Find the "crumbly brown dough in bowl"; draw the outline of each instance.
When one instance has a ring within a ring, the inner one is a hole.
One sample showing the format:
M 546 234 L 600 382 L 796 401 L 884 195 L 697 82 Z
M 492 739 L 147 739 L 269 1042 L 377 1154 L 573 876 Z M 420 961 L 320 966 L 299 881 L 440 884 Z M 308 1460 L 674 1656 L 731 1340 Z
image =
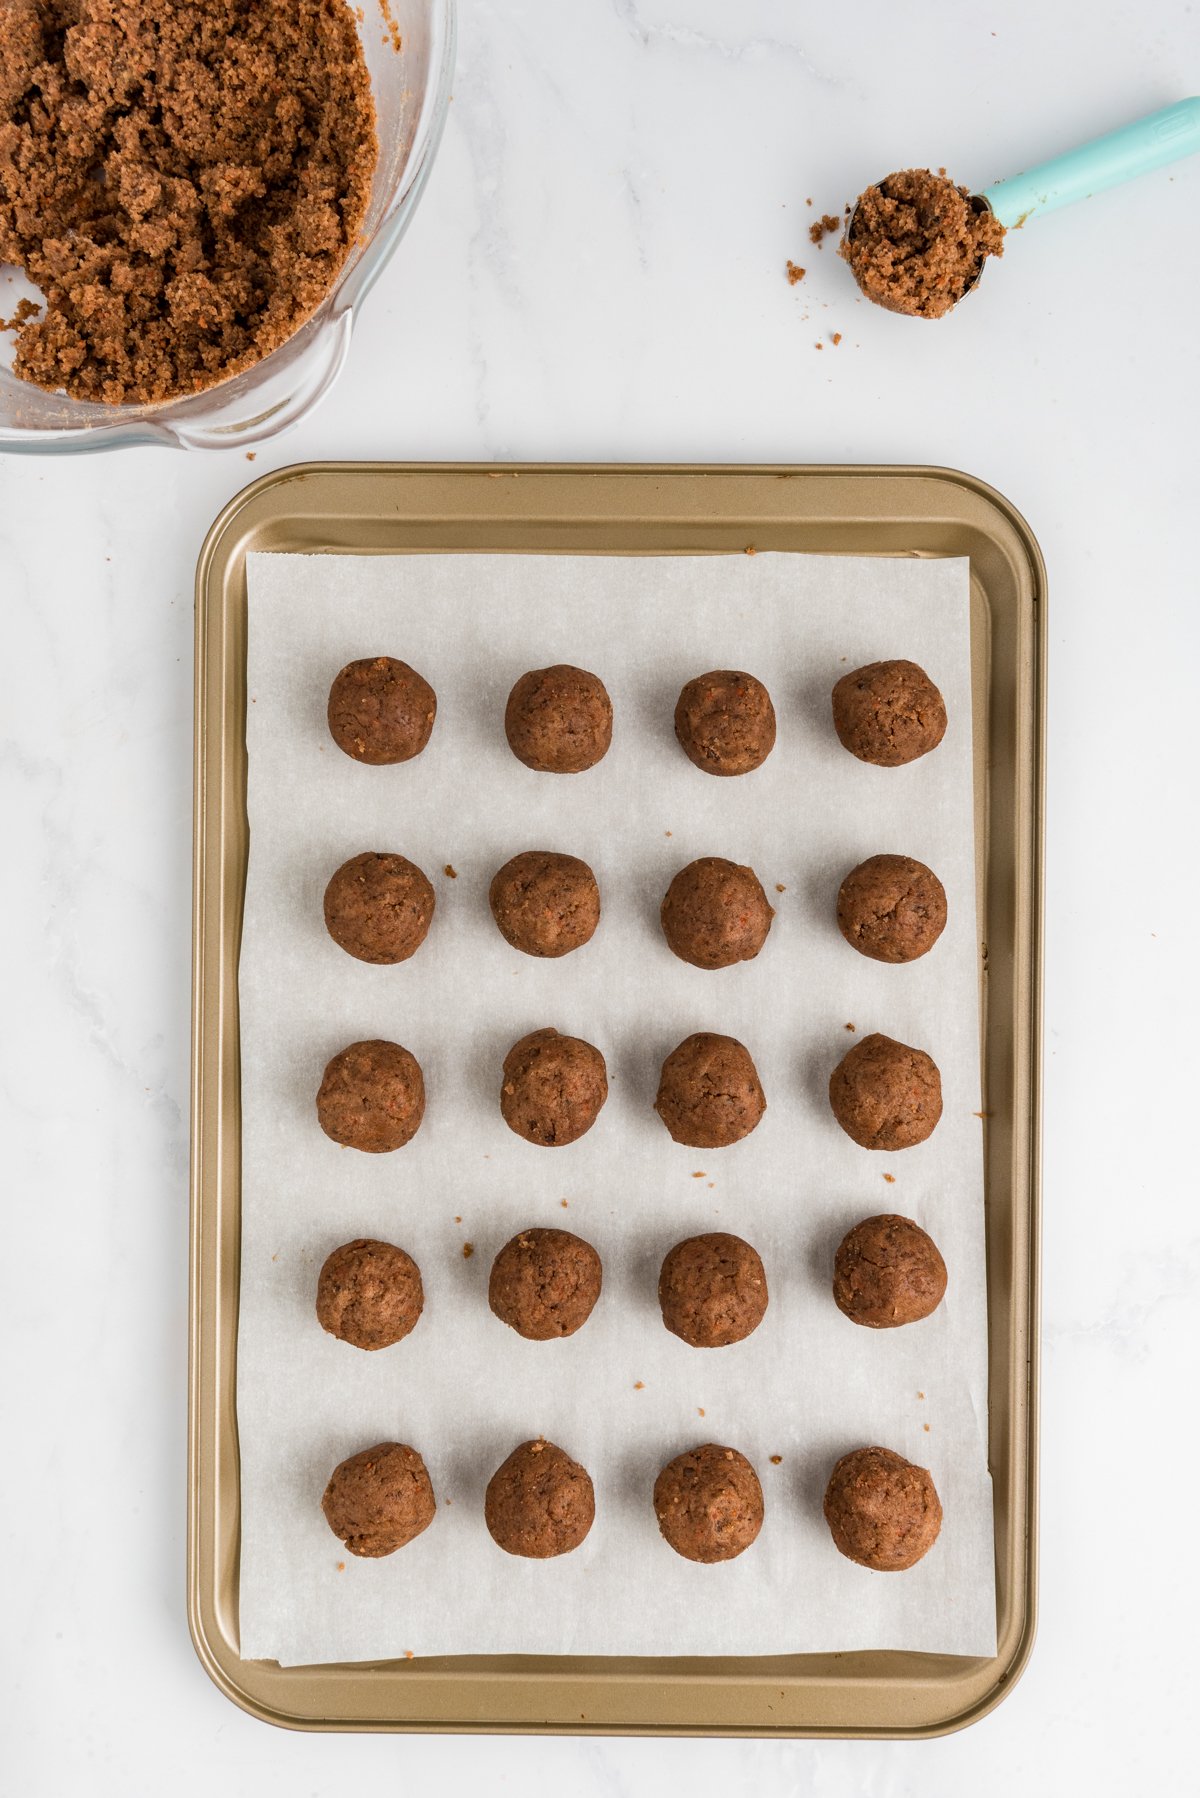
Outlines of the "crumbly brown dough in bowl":
M 976 208 L 967 189 L 924 168 L 895 172 L 862 193 L 838 253 L 846 260 L 864 296 L 885 308 L 906 315 L 932 319 L 943 318 L 968 291 L 987 256 L 1002 256 L 1005 229 L 986 207 Z
M 252 366 L 290 338 L 328 295 L 363 225 L 377 153 L 374 106 L 354 16 L 340 0 L 6 0 L 0 15 L 0 261 L 20 266 L 45 297 L 44 314 L 18 324 L 14 374 L 38 386 L 105 405 L 153 403 L 200 391 Z

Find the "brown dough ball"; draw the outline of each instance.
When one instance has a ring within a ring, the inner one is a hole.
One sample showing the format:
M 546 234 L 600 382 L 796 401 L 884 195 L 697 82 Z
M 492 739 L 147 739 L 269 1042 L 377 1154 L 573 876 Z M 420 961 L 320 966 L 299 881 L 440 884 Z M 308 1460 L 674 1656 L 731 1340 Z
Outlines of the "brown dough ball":
M 741 670 L 716 670 L 697 677 L 684 686 L 677 701 L 674 718 L 676 737 L 690 760 L 705 773 L 721 776 L 738 776 L 757 769 L 771 752 L 776 738 L 776 719 L 770 695 L 762 682 Z
M 940 880 L 927 866 L 907 856 L 877 854 L 857 866 L 843 879 L 837 901 L 837 924 L 847 942 L 865 956 L 878 961 L 895 964 L 912 962 L 928 952 L 939 938 L 947 920 L 947 899 Z
M 330 690 L 327 713 L 329 729 L 335 743 L 350 757 L 368 765 L 394 765 L 414 758 L 427 746 L 435 721 L 437 702 L 433 687 L 406 663 L 387 656 L 352 661 L 337 674 Z
M 833 724 L 843 746 L 862 761 L 885 768 L 908 764 L 939 746 L 948 722 L 942 693 L 919 665 L 905 659 L 872 663 L 843 676 L 832 689 Z
M 759 1123 L 766 1109 L 766 1100 L 754 1063 L 746 1047 L 734 1038 L 703 1031 L 692 1035 L 679 1044 L 664 1061 L 655 1108 L 676 1143 L 699 1148 L 716 1148 L 732 1145 L 748 1135 Z
M 755 1541 L 764 1520 L 764 1502 L 760 1483 L 752 1464 L 734 1448 L 708 1443 L 681 1454 L 663 1468 L 654 1485 L 653 1502 L 661 1533 L 672 1548 L 683 1557 L 704 1564 L 734 1559 Z
M 835 1253 L 833 1296 L 840 1310 L 855 1323 L 876 1329 L 897 1327 L 924 1319 L 938 1307 L 947 1287 L 947 1270 L 943 1259 L 931 1237 L 912 1220 L 892 1213 L 866 1218 L 847 1233 Z
M 315 1312 L 322 1328 L 341 1340 L 363 1350 L 379 1350 L 401 1341 L 415 1326 L 423 1310 L 423 1288 L 418 1265 L 403 1249 L 376 1239 L 357 1239 L 334 1249 L 323 1264 L 318 1281 Z
M 775 914 L 753 869 L 718 857 L 703 857 L 689 864 L 674 876 L 661 906 L 661 923 L 668 945 L 678 957 L 696 967 L 713 970 L 756 958 L 765 943 Z
M 836 1067 L 829 1081 L 830 1105 L 839 1124 L 856 1143 L 867 1149 L 894 1151 L 921 1143 L 931 1135 L 942 1114 L 941 1074 L 929 1054 L 873 1032 L 856 1045 Z
M 537 1342 L 573 1335 L 587 1321 L 599 1297 L 602 1284 L 602 1263 L 594 1247 L 570 1232 L 555 1228 L 534 1228 L 520 1232 L 501 1249 L 494 1262 L 489 1281 L 488 1300 L 494 1314 L 523 1337 Z
M 833 1469 L 824 1498 L 824 1513 L 838 1551 L 859 1565 L 880 1571 L 900 1571 L 910 1568 L 925 1555 L 937 1539 L 942 1521 L 942 1507 L 929 1471 L 882 1447 L 863 1447 L 842 1457 Z
M 586 1538 L 595 1516 L 594 1489 L 588 1472 L 557 1446 L 540 1438 L 519 1445 L 492 1476 L 485 1493 L 485 1523 L 496 1544 L 511 1555 L 542 1559 L 572 1552 Z
M 377 1559 L 397 1551 L 424 1531 L 434 1518 L 435 1500 L 429 1476 L 421 1456 L 407 1445 L 386 1441 L 358 1453 L 337 1465 L 322 1497 L 322 1509 L 332 1531 L 353 1555 Z
M 435 891 L 422 870 L 398 854 L 367 852 L 349 859 L 332 875 L 324 894 L 324 913 L 327 929 L 337 944 L 356 959 L 373 964 L 394 964 L 410 959 L 426 938 L 435 909 Z
M 600 919 L 600 895 L 595 876 L 586 862 L 566 854 L 539 850 L 520 853 L 501 867 L 490 884 L 489 903 L 499 931 L 512 947 L 534 957 L 553 958 L 563 956 L 589 942 Z
M 512 1046 L 504 1061 L 500 1105 L 505 1121 L 515 1133 L 538 1146 L 564 1146 L 580 1138 L 592 1127 L 608 1095 L 605 1060 L 599 1049 L 579 1038 L 563 1035 L 551 1027 L 529 1033 Z
M 755 1248 L 735 1235 L 713 1232 L 681 1241 L 665 1256 L 660 1275 L 658 1293 L 665 1327 L 694 1348 L 714 1348 L 742 1341 L 759 1326 L 769 1302 L 764 1266 Z
M 390 1152 L 409 1143 L 421 1124 L 425 1106 L 424 1082 L 419 1062 L 406 1048 L 385 1040 L 369 1040 L 351 1044 L 327 1063 L 316 1102 L 318 1120 L 325 1133 L 337 1143 L 371 1153 Z
M 513 685 L 505 711 L 505 733 L 513 754 L 526 766 L 538 772 L 569 774 L 587 770 L 599 762 L 610 748 L 613 712 L 611 700 L 601 680 L 592 673 L 570 665 L 560 664 L 527 672 Z

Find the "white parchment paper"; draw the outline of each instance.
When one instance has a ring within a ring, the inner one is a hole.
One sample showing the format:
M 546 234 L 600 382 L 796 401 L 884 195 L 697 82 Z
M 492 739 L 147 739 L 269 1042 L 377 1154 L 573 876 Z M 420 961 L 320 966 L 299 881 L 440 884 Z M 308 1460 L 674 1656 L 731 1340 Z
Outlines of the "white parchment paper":
M 989 1655 L 995 1648 L 992 1500 L 986 1460 L 986 1328 L 966 562 L 803 557 L 249 557 L 248 717 L 250 856 L 240 971 L 243 1141 L 242 1279 L 237 1380 L 242 1482 L 241 1652 L 296 1663 L 455 1653 L 744 1654 L 888 1648 Z M 820 1510 L 825 1480 L 839 1454 L 878 1442 L 931 1468 L 946 1511 L 940 1542 L 912 1572 L 876 1575 L 836 1553 Z M 657 1470 L 682 1449 L 710 1440 L 738 1447 L 759 1470 L 767 1512 L 758 1542 L 735 1562 L 705 1568 L 683 1561 L 661 1541 L 649 1499 Z M 843 1319 L 829 1294 L 833 1250 L 847 1227 L 884 1210 L 913 1216 L 932 1232 L 949 1266 L 949 1294 L 931 1320 L 873 1333 Z M 549 1562 L 520 1562 L 493 1545 L 481 1516 L 485 1482 L 517 1442 L 542 1433 L 585 1464 L 596 1484 L 597 1522 L 578 1552 Z M 929 1142 L 892 1156 L 861 1150 L 833 1122 L 825 1084 L 839 1057 L 874 1029 L 929 1050 L 942 1069 L 945 1115 Z M 677 1239 L 713 1228 L 744 1235 L 763 1255 L 771 1297 L 764 1324 L 743 1345 L 698 1352 L 664 1330 L 655 1301 L 659 1263 Z M 485 1295 L 493 1255 L 520 1227 L 562 1225 L 591 1241 L 604 1259 L 604 1293 L 586 1328 L 562 1343 L 527 1343 L 492 1316 Z M 611 1096 L 594 1129 L 576 1145 L 541 1150 L 509 1133 L 497 1109 L 502 1057 L 513 1040 L 547 1023 L 596 1043 L 608 1059 Z M 732 1033 L 751 1048 L 769 1101 L 764 1122 L 741 1144 L 714 1152 L 675 1146 L 651 1108 L 664 1054 L 698 1028 Z M 324 883 L 341 861 L 365 849 L 399 851 L 422 865 L 438 890 L 435 923 L 417 956 L 394 969 L 362 965 L 336 947 L 322 925 Z M 829 689 L 848 668 L 891 655 L 916 659 L 943 689 L 951 722 L 940 750 L 899 771 L 869 768 L 842 750 L 830 726 Z M 326 1061 L 351 1040 L 397 1039 L 419 1057 L 428 1089 L 426 1121 L 409 1147 L 379 1157 L 336 1147 L 317 1127 L 313 1101 Z M 390 1559 L 355 1561 L 329 1531 L 318 1506 L 329 1472 L 345 1456 L 385 1438 L 411 1442 L 427 1460 L 439 1505 L 433 1526 Z M 779 914 L 758 960 L 720 973 L 691 969 L 667 951 L 656 913 L 672 874 L 703 853 L 754 865 Z M 522 671 L 562 660 L 599 672 L 615 703 L 614 745 L 598 768 L 573 778 L 533 774 L 514 760 L 502 734 L 504 698 Z M 491 874 L 514 852 L 542 846 L 583 856 L 598 874 L 604 915 L 591 945 L 559 961 L 533 961 L 502 941 L 486 905 Z M 836 932 L 833 901 L 843 873 L 876 852 L 912 853 L 946 884 L 951 918 L 935 950 L 912 966 L 886 967 L 856 954 Z M 337 750 L 324 723 L 330 680 L 347 660 L 385 652 L 410 661 L 437 689 L 438 720 L 427 752 L 399 768 L 362 768 Z M 369 1355 L 325 1335 L 312 1312 L 318 1270 L 334 1246 L 362 1234 L 402 1244 L 421 1266 L 427 1310 L 408 1340 Z M 673 740 L 672 705 L 685 679 L 722 665 L 747 668 L 768 683 L 780 720 L 776 751 L 754 775 L 718 780 L 694 769 Z

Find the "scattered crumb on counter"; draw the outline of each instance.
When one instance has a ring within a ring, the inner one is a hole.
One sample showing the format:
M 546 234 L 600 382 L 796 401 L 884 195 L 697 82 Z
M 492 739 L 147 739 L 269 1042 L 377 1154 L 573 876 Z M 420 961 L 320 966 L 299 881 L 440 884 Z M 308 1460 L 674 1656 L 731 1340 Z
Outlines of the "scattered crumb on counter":
M 457 1224 L 461 1224 L 463 1220 L 461 1215 L 456 1214 L 454 1220 Z
M 744 553 L 749 556 L 757 555 L 757 550 L 755 546 L 749 545 L 745 547 Z
M 447 863 L 444 867 L 443 871 L 445 876 L 451 879 L 457 879 L 457 870 L 451 864 Z
M 816 350 L 821 351 L 824 347 L 823 342 L 817 341 L 814 346 Z
M 846 1022 L 844 1026 L 845 1030 L 852 1033 L 856 1033 L 856 1025 L 852 1022 Z
M 345 1571 L 346 1565 L 345 1561 L 339 1561 L 336 1565 L 336 1570 L 339 1572 Z
M 664 830 L 664 836 L 668 838 L 672 838 L 673 832 L 670 830 Z
M 634 1389 L 639 1391 L 644 1389 L 644 1382 L 640 1380 L 634 1382 Z
M 564 1198 L 560 1200 L 561 1208 L 569 1208 L 569 1204 L 568 1199 Z
M 811 197 L 806 197 L 805 202 L 806 206 L 812 207 L 813 201 Z
M 930 1430 L 930 1426 L 927 1422 L 923 1426 L 923 1431 L 929 1434 Z
M 985 1119 L 993 1115 L 993 1112 L 989 1110 L 980 1110 L 972 1113 L 973 1116 L 981 1119 Z
M 703 1418 L 706 1414 L 704 1407 L 697 1407 L 698 1415 Z
M 474 1243 L 467 1241 L 462 1246 L 462 1255 L 464 1259 L 470 1259 L 474 1253 Z
M 695 1170 L 692 1175 L 693 1178 L 704 1178 L 706 1175 L 706 1170 Z
M 256 459 L 256 452 L 245 452 L 245 459 L 249 462 L 254 462 Z
M 841 227 L 841 219 L 836 215 L 826 213 L 811 225 L 809 231 L 810 240 L 816 247 L 821 248 L 825 237 L 838 231 Z
M 806 273 L 806 269 L 787 258 L 786 265 L 786 277 L 789 285 L 794 286 L 804 279 Z
M 775 889 L 777 893 L 782 893 L 787 890 L 785 884 L 776 882 L 775 885 Z
M 842 340 L 842 333 L 838 332 L 834 332 L 831 337 L 831 341 L 834 346 L 839 346 Z
M 885 1171 L 882 1176 L 885 1182 L 890 1183 L 896 1183 L 896 1176 Z
M 926 1396 L 925 1392 L 918 1390 L 917 1396 L 919 1400 L 924 1400 Z
M 405 1650 L 405 1658 L 408 1660 L 412 1660 L 415 1658 L 414 1651 L 410 1649 Z
M 779 1465 L 782 1461 L 782 1456 L 778 1454 L 772 1454 L 769 1458 L 772 1465 Z

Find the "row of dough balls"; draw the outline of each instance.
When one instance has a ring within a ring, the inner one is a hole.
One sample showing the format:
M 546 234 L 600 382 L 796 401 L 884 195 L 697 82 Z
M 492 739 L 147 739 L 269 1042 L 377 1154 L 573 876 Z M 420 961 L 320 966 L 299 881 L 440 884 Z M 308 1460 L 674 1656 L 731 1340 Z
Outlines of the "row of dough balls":
M 595 673 L 567 664 L 558 664 L 525 672 L 509 693 L 504 716 L 504 732 L 514 756 L 534 772 L 575 775 L 596 765 L 610 749 L 614 708 L 603 682 Z M 885 767 L 905 765 L 939 746 L 948 722 L 942 694 L 924 670 L 909 660 L 888 660 L 867 665 L 843 676 L 832 689 L 832 722 L 843 745 L 862 761 Z M 349 757 L 368 765 L 392 765 L 413 759 L 428 745 L 436 717 L 437 697 L 429 682 L 402 660 L 381 656 L 353 661 L 337 673 L 330 691 L 326 715 L 333 740 Z M 717 776 L 741 776 L 760 767 L 776 744 L 776 717 L 770 694 L 761 681 L 744 671 L 724 669 L 698 675 L 683 686 L 674 710 L 675 735 L 687 758 L 703 772 Z
M 323 903 L 325 924 L 333 940 L 354 958 L 374 965 L 393 965 L 412 958 L 426 938 L 437 906 L 434 888 L 422 869 L 398 853 L 370 851 L 356 855 L 337 868 L 326 886 Z M 660 907 L 661 924 L 668 945 L 679 958 L 698 968 L 716 970 L 754 959 L 765 945 L 775 913 L 753 868 L 710 855 L 693 861 L 674 875 Z M 513 948 L 536 958 L 558 958 L 582 947 L 593 937 L 601 917 L 600 890 L 591 866 L 575 856 L 550 850 L 529 850 L 514 856 L 498 870 L 490 885 L 489 906 L 500 933 Z M 947 921 L 947 899 L 941 881 L 928 866 L 906 855 L 878 854 L 860 863 L 841 882 L 834 911 L 839 929 L 850 946 L 873 960 L 894 964 L 913 962 L 934 947 Z
M 664 1327 L 694 1349 L 723 1348 L 745 1340 L 759 1327 L 769 1305 L 768 1283 L 762 1259 L 750 1243 L 728 1232 L 710 1232 L 681 1240 L 667 1253 L 660 1270 L 657 1292 Z M 855 1324 L 874 1329 L 898 1328 L 922 1321 L 935 1311 L 947 1290 L 947 1267 L 934 1241 L 913 1219 L 883 1213 L 856 1224 L 840 1242 L 833 1260 L 832 1295 L 840 1311 Z M 576 1334 L 588 1321 L 602 1292 L 602 1260 L 592 1244 L 562 1228 L 532 1227 L 518 1233 L 497 1253 L 488 1278 L 488 1303 L 495 1316 L 527 1341 L 556 1341 Z M 395 1346 L 414 1330 L 424 1310 L 424 1289 L 418 1264 L 402 1247 L 375 1239 L 354 1239 L 331 1252 L 320 1269 L 315 1312 L 322 1329 L 358 1350 L 375 1351 Z
M 885 1447 L 857 1448 L 836 1462 L 826 1486 L 823 1509 L 835 1546 L 851 1561 L 875 1571 L 902 1571 L 915 1565 L 937 1541 L 942 1521 L 941 1504 L 930 1472 Z M 653 1485 L 652 1504 L 664 1540 L 689 1561 L 707 1564 L 731 1561 L 751 1547 L 763 1526 L 765 1507 L 761 1484 L 753 1464 L 733 1447 L 706 1442 L 683 1452 L 663 1467 Z M 510 1555 L 545 1560 L 575 1550 L 587 1537 L 595 1517 L 595 1492 L 588 1471 L 557 1445 L 539 1438 L 521 1443 L 492 1475 L 485 1492 L 484 1521 L 495 1543 Z M 423 1457 L 409 1445 L 384 1441 L 347 1458 L 334 1469 L 320 1503 L 329 1526 L 351 1554 L 378 1559 L 404 1547 L 433 1523 L 437 1502 Z
M 893 1152 L 924 1142 L 938 1125 L 942 1111 L 941 1075 L 928 1053 L 872 1032 L 846 1054 L 831 1073 L 828 1091 L 833 1114 L 844 1131 L 863 1148 Z M 532 1145 L 558 1148 L 576 1141 L 592 1128 L 608 1096 L 607 1068 L 602 1052 L 592 1044 L 549 1027 L 529 1033 L 514 1044 L 504 1059 L 499 1097 L 501 1116 L 513 1132 Z M 768 1104 L 750 1052 L 737 1038 L 702 1031 L 685 1038 L 664 1060 L 654 1108 L 675 1142 L 701 1150 L 728 1147 L 748 1136 L 762 1119 Z M 391 1152 L 413 1140 L 426 1110 L 424 1077 L 418 1060 L 406 1047 L 383 1039 L 350 1044 L 327 1063 L 316 1099 L 317 1118 L 324 1133 L 340 1145 L 371 1153 Z

